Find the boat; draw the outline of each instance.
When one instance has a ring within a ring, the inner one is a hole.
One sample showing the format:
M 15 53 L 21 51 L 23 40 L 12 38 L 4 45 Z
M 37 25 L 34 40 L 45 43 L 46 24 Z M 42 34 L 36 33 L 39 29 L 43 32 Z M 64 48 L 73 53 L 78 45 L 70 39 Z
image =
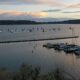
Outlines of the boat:
M 48 44 L 44 44 L 43 47 L 50 48 L 48 49 L 54 48 L 56 44 L 46 43 Z
M 74 52 L 75 54 L 76 55 L 80 55 L 80 48 L 79 48 Z
M 67 44 L 63 43 L 59 43 L 55 45 L 54 48 L 56 50 L 63 50 L 64 48 Z
M 54 48 L 56 50 L 63 50 L 66 45 L 65 43 L 54 43 L 56 44 L 46 43 L 48 44 L 44 44 L 43 47 L 50 48 Z
M 73 53 L 80 47 L 78 45 L 72 44 L 68 44 L 70 45 L 66 45 L 64 48 L 64 52 L 69 53 Z

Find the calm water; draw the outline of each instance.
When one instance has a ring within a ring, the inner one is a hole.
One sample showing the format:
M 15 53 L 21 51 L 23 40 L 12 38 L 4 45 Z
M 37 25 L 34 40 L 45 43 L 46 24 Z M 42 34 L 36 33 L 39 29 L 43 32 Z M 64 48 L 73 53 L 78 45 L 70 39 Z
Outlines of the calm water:
M 69 39 L 59 40 L 43 41 L 27 42 L 15 43 L 11 43 L 7 44 L 9 43 L 0 44 L 0 67 L 6 67 L 11 70 L 17 70 L 22 63 L 31 64 L 29 65 L 37 66 L 41 67 L 41 71 L 45 73 L 49 71 L 51 71 L 57 67 L 58 67 L 65 70 L 66 71 L 74 75 L 75 76 L 79 77 L 80 71 L 80 57 L 73 54 L 67 54 L 62 51 L 60 52 L 56 51 L 53 49 L 47 49 L 42 47 L 42 45 L 48 43 L 46 42 L 55 43 L 59 43 L 63 42 L 66 43 L 64 42 L 72 43 L 73 40 L 76 44 L 80 45 L 80 39 L 78 38 L 76 39 Z M 76 35 L 80 35 L 80 25 L 63 24 L 57 25 L 59 24 L 55 25 L 50 24 L 52 25 L 5 25 L 7 26 L 0 25 L 0 31 L 3 31 L 1 32 L 0 33 L 0 41 L 15 40 L 33 39 L 50 38 L 59 37 L 68 36 L 72 36 L 72 30 L 69 29 L 71 26 L 74 30 L 73 34 Z

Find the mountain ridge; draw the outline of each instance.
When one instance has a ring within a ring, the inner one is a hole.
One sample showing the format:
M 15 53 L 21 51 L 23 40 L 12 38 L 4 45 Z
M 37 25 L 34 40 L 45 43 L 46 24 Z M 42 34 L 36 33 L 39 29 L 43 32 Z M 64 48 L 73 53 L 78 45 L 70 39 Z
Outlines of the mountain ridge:
M 14 24 L 19 25 L 23 24 L 21 25 L 26 24 L 80 24 L 80 19 L 76 19 L 74 20 L 70 20 L 58 21 L 46 22 L 40 22 L 28 20 L 0 20 L 0 25 L 16 25 Z

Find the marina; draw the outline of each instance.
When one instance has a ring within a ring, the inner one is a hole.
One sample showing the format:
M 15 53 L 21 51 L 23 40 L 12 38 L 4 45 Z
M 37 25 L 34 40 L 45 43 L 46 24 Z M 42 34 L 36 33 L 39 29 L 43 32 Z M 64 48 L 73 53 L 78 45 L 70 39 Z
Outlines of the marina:
M 80 55 L 80 46 L 78 45 L 65 43 L 58 43 L 54 44 L 48 43 L 42 46 L 45 47 L 49 49 L 51 49 L 58 50 L 58 51 L 62 50 L 66 53 L 73 53 L 77 55 Z
M 0 80 L 80 80 L 80 0 L 0 0 Z

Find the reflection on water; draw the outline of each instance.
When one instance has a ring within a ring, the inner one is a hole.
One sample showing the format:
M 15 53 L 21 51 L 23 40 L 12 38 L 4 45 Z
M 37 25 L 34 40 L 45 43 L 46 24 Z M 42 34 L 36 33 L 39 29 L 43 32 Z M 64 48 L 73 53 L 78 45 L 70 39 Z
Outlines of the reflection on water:
M 75 72 L 78 77 L 78 73 L 80 72 L 80 59 L 79 57 L 74 55 L 75 54 L 67 54 L 62 51 L 58 52 L 60 51 L 56 51 L 53 49 L 49 49 L 43 48 L 42 44 L 43 46 L 43 44 L 48 42 L 55 43 L 55 42 L 57 43 L 61 42 L 65 41 L 63 42 L 69 42 L 70 44 L 71 40 L 72 39 L 67 39 L 69 40 L 64 40 L 48 41 L 30 42 L 16 43 L 4 44 L 0 44 L 0 67 L 7 67 L 7 68 L 15 70 L 18 69 L 19 66 L 23 63 L 24 63 L 36 66 L 40 66 L 43 72 L 49 71 L 56 68 L 56 67 L 60 67 L 67 71 L 68 71 L 75 74 Z
M 72 43 L 72 39 L 65 39 L 63 40 L 59 40 L 43 41 L 27 42 L 16 43 L 12 43 L 8 44 L 9 43 L 1 44 L 0 45 L 0 67 L 6 67 L 11 70 L 15 70 L 18 69 L 21 64 L 24 63 L 35 66 L 37 66 L 41 67 L 42 72 L 47 73 L 45 72 L 51 71 L 56 68 L 58 67 L 65 70 L 67 72 L 69 72 L 75 76 L 78 76 L 79 78 L 80 70 L 80 57 L 73 54 L 67 54 L 63 51 L 57 51 L 53 49 L 47 49 L 42 46 L 44 44 L 49 42 L 52 43 L 64 43 L 62 42 L 67 43 L 65 42 L 70 43 Z M 80 39 L 74 39 L 75 43 L 79 45 L 80 43 Z M 44 37 L 46 35 L 50 36 L 48 35 L 53 36 L 50 33 L 51 32 L 45 33 Z M 75 34 L 76 33 L 80 32 L 79 31 L 79 26 L 78 28 L 77 26 Z M 24 33 L 22 34 L 21 32 L 21 35 L 14 35 L 16 36 L 14 37 L 18 36 L 19 39 Z M 43 34 L 38 32 L 37 38 L 38 36 L 39 38 L 39 34 Z M 13 36 L 11 35 L 9 33 L 7 34 L 6 35 Z M 21 30 L 24 31 L 24 28 Z M 66 32 L 66 34 L 68 34 L 67 31 Z M 27 34 L 24 35 L 24 36 L 25 37 Z M 0 40 L 3 37 L 0 36 L 1 37 Z M 63 34 L 62 32 L 63 35 L 65 32 L 65 30 Z M 39 30 L 39 28 L 36 29 Z M 55 30 L 54 27 L 53 30 Z M 59 29 L 60 31 L 60 28 Z

